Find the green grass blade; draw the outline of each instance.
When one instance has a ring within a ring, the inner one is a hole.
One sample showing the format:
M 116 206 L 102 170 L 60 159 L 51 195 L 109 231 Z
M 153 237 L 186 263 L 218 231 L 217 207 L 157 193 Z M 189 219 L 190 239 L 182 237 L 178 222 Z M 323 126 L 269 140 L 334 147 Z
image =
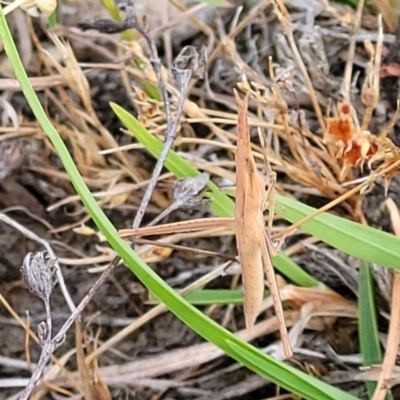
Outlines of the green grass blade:
M 320 382 L 315 378 L 310 376 L 311 380 L 315 382 L 315 390 L 309 392 L 307 396 L 304 397 L 307 399 L 323 399 L 327 394 L 330 396 L 339 396 L 337 397 L 333 397 L 337 400 L 347 400 L 352 399 L 354 400 L 358 398 L 353 396 L 342 391 L 339 394 L 338 392 L 334 393 L 335 392 L 324 393 L 320 391 L 321 388 L 317 387 L 317 382 Z M 247 351 L 243 352 L 236 342 L 232 341 L 228 341 L 228 345 L 236 352 L 241 352 L 246 359 L 249 364 L 253 365 L 257 365 L 263 361 L 259 357 L 259 353 L 254 348 L 248 349 L 252 351 Z M 281 365 L 277 366 L 270 366 L 271 369 L 269 371 L 274 374 L 279 375 L 281 374 L 280 367 Z M 298 380 L 293 377 L 291 392 L 294 392 L 296 384 Z M 302 374 L 300 371 L 296 371 L 297 373 Z
M 360 265 L 359 276 L 359 298 L 358 302 L 359 308 L 359 333 L 360 347 L 363 358 L 363 366 L 369 366 L 382 363 L 382 357 L 378 333 L 376 309 L 375 307 L 374 290 L 372 276 L 370 268 L 368 264 L 364 262 Z M 366 382 L 366 389 L 371 399 L 376 388 L 376 382 Z
M 313 277 L 306 272 L 289 257 L 281 251 L 276 257 L 271 257 L 271 260 L 275 268 L 279 271 L 284 275 L 288 277 L 296 284 L 300 286 L 307 287 L 315 287 L 321 284 Z
M 396 269 L 400 269 L 400 239 L 391 234 L 338 217 L 328 213 L 324 213 L 301 225 L 302 229 L 335 248 L 355 257 L 368 262 Z M 276 196 L 276 200 L 279 205 L 275 208 L 275 212 L 292 223 L 296 222 L 315 211 L 316 210 L 297 201 L 280 196 Z
M 57 11 L 55 11 L 48 17 L 47 21 L 47 25 L 49 28 L 53 28 L 57 23 Z
M 236 304 L 243 304 L 243 290 L 233 290 L 211 289 L 204 289 L 189 293 L 185 298 L 190 304 L 197 305 L 208 305 L 219 304 L 223 305 Z M 265 297 L 269 296 L 269 291 L 265 291 L 264 296 Z
M 212 305 L 216 304 L 223 305 L 231 305 L 229 304 L 242 305 L 243 303 L 243 290 L 221 289 L 203 289 L 201 290 L 197 290 L 186 295 L 184 295 L 185 300 L 194 305 Z M 156 304 L 160 303 L 160 299 L 155 298 L 147 303 L 152 304 Z M 269 297 L 269 291 L 264 291 L 264 298 Z M 174 289 L 178 292 L 180 290 Z
M 186 324 L 204 338 L 219 347 L 229 355 L 252 370 L 269 379 L 303 398 L 315 400 L 355 400 L 356 398 L 346 393 L 267 356 L 250 345 L 242 341 L 207 317 L 198 310 L 186 302 L 144 263 L 125 241 L 119 238 L 117 231 L 97 204 L 78 171 L 75 164 L 57 131 L 48 119 L 32 87 L 24 70 L 0 5 L 0 34 L 7 54 L 10 60 L 17 78 L 21 84 L 23 92 L 34 114 L 55 147 L 76 190 L 85 206 L 98 227 L 107 239 L 109 243 L 122 258 L 135 275 L 156 295 L 160 298 L 171 311 Z
M 137 140 L 141 142 L 152 155 L 157 159 L 163 147 L 163 143 L 147 131 L 137 119 L 121 107 L 113 103 L 110 105 L 115 113 Z M 301 268 L 282 252 L 277 256 L 272 258 L 273 265 L 295 283 L 301 286 L 317 286 L 318 282 Z M 234 217 L 234 202 L 213 183 L 209 181 L 208 186 L 211 192 L 208 197 L 212 198 L 211 211 L 218 217 Z M 171 150 L 168 154 L 165 164 L 165 167 L 179 178 L 197 176 L 200 172 L 175 152 Z

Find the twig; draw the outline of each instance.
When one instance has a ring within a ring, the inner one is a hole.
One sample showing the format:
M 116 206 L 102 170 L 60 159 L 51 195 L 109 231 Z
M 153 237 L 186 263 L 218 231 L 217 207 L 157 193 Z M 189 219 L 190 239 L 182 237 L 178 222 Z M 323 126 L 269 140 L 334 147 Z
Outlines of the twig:
M 344 99 L 350 103 L 350 93 L 351 81 L 353 66 L 356 42 L 356 35 L 359 31 L 361 26 L 362 13 L 364 6 L 364 0 L 360 0 L 357 7 L 356 17 L 355 18 L 356 22 L 354 28 L 351 33 L 351 37 L 348 51 L 348 55 L 345 69 L 345 73 L 344 77 L 343 86 Z
M 167 128 L 164 145 L 153 171 L 152 176 L 132 225 L 133 230 L 139 227 L 157 182 L 159 176 L 163 167 L 169 151 L 175 139 L 178 126 L 183 109 L 189 83 L 192 77 L 196 77 L 196 73 L 201 66 L 201 58 L 193 46 L 188 46 L 183 49 L 174 62 L 172 71 L 175 78 L 178 82 L 180 95 L 175 120 L 172 124 L 170 106 L 165 85 L 160 69 L 160 60 L 158 59 L 157 50 L 153 40 L 145 33 L 140 31 L 145 37 L 152 49 L 152 62 L 153 68 L 157 77 L 160 90 L 163 94 L 167 123 Z
M 117 264 L 114 259 L 91 288 L 88 293 L 73 312 L 56 335 L 51 339 L 51 322 L 50 295 L 55 283 L 51 273 L 46 274 L 46 269 L 51 270 L 51 265 L 55 265 L 55 260 L 50 258 L 46 252 L 41 253 L 29 253 L 25 259 L 23 267 L 23 276 L 30 290 L 44 301 L 46 312 L 46 317 L 47 323 L 43 322 L 39 324 L 38 333 L 42 347 L 42 351 L 37 366 L 30 379 L 19 400 L 28 400 L 33 390 L 38 383 L 46 366 L 55 350 L 61 346 L 65 341 L 67 331 L 82 312 L 93 297 L 96 292 Z M 42 278 L 39 282 L 35 281 L 37 277 Z M 42 287 L 49 289 L 43 293 Z M 43 262 L 39 265 L 34 265 L 39 263 L 40 258 Z M 40 273 L 35 272 L 35 268 L 39 270 Z
M 179 250 L 188 252 L 192 252 L 194 254 L 205 255 L 220 258 L 224 260 L 234 261 L 237 259 L 231 255 L 223 254 L 223 253 L 206 250 L 169 243 L 166 243 L 161 241 L 157 241 L 139 238 L 131 238 L 131 241 L 136 243 L 153 246 L 154 247 L 158 247 L 167 248 L 175 250 Z
M 147 207 L 149 203 L 166 158 L 176 136 L 176 132 L 182 111 L 188 85 L 193 74 L 192 69 L 180 69 L 175 60 L 174 71 L 180 87 L 180 98 L 175 121 L 173 124 L 170 103 L 165 83 L 161 69 L 161 64 L 155 42 L 148 32 L 139 22 L 134 11 L 134 7 L 131 0 L 120 0 L 116 2 L 117 7 L 126 11 L 126 20 L 121 23 L 116 23 L 115 28 L 127 29 L 128 28 L 135 28 L 143 37 L 146 41 L 150 51 L 150 62 L 156 75 L 159 89 L 164 102 L 167 128 L 165 135 L 165 142 L 161 153 L 154 168 L 153 173 L 148 186 L 144 194 L 131 228 L 138 228 L 144 216 Z M 112 26 L 110 20 L 107 26 Z
M 286 237 L 292 233 L 298 228 L 310 220 L 325 212 L 329 210 L 335 206 L 342 203 L 353 195 L 360 192 L 367 187 L 379 177 L 385 176 L 396 168 L 400 166 L 400 160 L 397 160 L 392 164 L 372 174 L 364 181 L 347 192 L 306 216 L 302 218 L 292 225 L 286 229 L 275 235 L 272 238 L 273 241 L 277 240 L 282 237 Z
M 161 213 L 147 225 L 148 227 L 156 225 L 160 221 L 172 212 L 184 206 L 186 207 L 190 207 L 194 205 L 200 201 L 200 197 L 201 193 L 205 187 L 209 179 L 209 173 L 203 173 L 196 177 L 179 179 L 175 182 L 174 189 L 174 199 L 172 204 Z

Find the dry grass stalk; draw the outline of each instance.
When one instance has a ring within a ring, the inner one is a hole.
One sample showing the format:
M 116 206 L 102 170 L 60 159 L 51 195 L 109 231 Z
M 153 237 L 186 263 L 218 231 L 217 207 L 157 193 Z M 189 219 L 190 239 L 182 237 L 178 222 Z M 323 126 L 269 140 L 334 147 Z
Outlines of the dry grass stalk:
M 246 325 L 249 330 L 253 328 L 255 320 L 260 311 L 264 289 L 264 266 L 274 305 L 276 314 L 280 324 L 281 337 L 286 358 L 292 355 L 284 318 L 282 306 L 279 295 L 279 291 L 276 281 L 269 253 L 272 249 L 267 244 L 269 237 L 265 233 L 265 228 L 263 212 L 266 201 L 265 182 L 258 170 L 252 153 L 249 130 L 247 120 L 247 113 L 249 93 L 247 93 L 243 101 L 235 90 L 236 100 L 239 106 L 238 117 L 238 138 L 236 156 L 236 209 L 235 214 L 236 238 L 240 262 L 242 266 L 242 271 L 244 291 L 244 306 Z M 266 192 L 270 193 L 271 187 Z
M 371 45 L 366 48 L 371 48 L 371 59 L 368 64 L 367 77 L 363 85 L 361 95 L 361 99 L 366 107 L 362 123 L 361 129 L 366 130 L 372 118 L 372 114 L 378 103 L 380 95 L 379 87 L 380 85 L 380 69 L 382 56 L 383 38 L 382 18 L 379 15 L 378 20 L 379 29 L 378 32 L 378 39 L 375 50 L 373 50 Z
M 360 0 L 358 4 L 355 18 L 355 22 L 349 46 L 347 62 L 346 61 L 345 73 L 343 83 L 343 93 L 345 101 L 350 101 L 350 92 L 352 76 L 353 68 L 354 57 L 356 46 L 356 34 L 359 30 L 361 26 L 362 13 L 364 6 L 364 0 Z
M 82 330 L 81 319 L 79 318 L 75 321 L 76 333 L 76 355 L 78 368 L 80 375 L 82 384 L 80 388 L 80 391 L 84 396 L 86 400 L 111 400 L 112 396 L 108 387 L 104 382 L 99 371 L 97 360 L 96 358 L 88 364 L 85 360 L 85 350 L 90 353 L 91 347 L 86 335 L 86 330 Z M 95 347 L 98 339 L 99 332 L 98 332 L 94 341 Z
M 123 229 L 119 231 L 120 237 L 128 239 L 133 237 L 144 236 L 158 235 L 202 230 L 210 228 L 229 228 L 234 226 L 234 222 L 233 218 L 226 217 L 228 218 L 218 218 L 196 219 L 173 223 L 163 224 L 155 226 L 132 229 Z
M 38 335 L 40 344 L 42 349 L 38 363 L 27 385 L 21 395 L 20 400 L 26 400 L 31 398 L 32 392 L 38 384 L 41 377 L 54 351 L 64 343 L 66 338 L 66 333 L 76 319 L 81 313 L 116 264 L 112 262 L 109 266 L 98 279 L 89 292 L 70 316 L 55 336 L 53 336 L 52 329 L 52 318 L 50 304 L 50 296 L 55 283 L 55 272 L 54 268 L 56 260 L 50 258 L 47 252 L 29 253 L 26 257 L 21 272 L 26 284 L 33 293 L 44 301 L 46 314 L 46 322 L 41 322 L 38 327 Z M 44 273 L 37 273 L 38 270 L 47 271 Z

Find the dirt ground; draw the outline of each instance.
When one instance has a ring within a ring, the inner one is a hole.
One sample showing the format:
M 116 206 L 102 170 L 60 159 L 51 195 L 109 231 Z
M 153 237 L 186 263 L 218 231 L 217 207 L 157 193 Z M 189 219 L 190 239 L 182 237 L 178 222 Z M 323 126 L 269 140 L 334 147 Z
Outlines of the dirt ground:
M 122 125 L 109 106 L 112 101 L 137 116 L 150 131 L 162 137 L 165 123 L 162 106 L 145 94 L 141 81 L 151 76 L 151 68 L 134 68 L 139 53 L 148 61 L 148 49 L 135 31 L 131 43 L 120 34 L 108 35 L 91 30 L 83 31 L 77 25 L 89 19 L 109 18 L 109 13 L 100 0 L 63 1 L 57 11 L 58 25 L 48 30 L 44 19 L 30 16 L 18 9 L 8 19 L 24 64 L 45 109 L 66 143 L 84 179 L 118 230 L 130 228 L 155 162 L 128 132 L 121 131 Z M 0 399 L 14 399 L 24 386 L 40 353 L 40 347 L 31 340 L 27 344 L 25 331 L 16 317 L 28 322 L 33 331 L 45 317 L 43 303 L 27 290 L 21 278 L 20 268 L 27 253 L 44 249 L 44 241 L 50 245 L 59 260 L 67 288 L 75 305 L 88 293 L 100 271 L 115 257 L 80 202 L 52 146 L 35 119 L 18 87 L 3 50 L 0 57 L 1 118 L 0 139 L 0 289 Z M 208 82 L 198 81 L 187 96 L 203 110 L 209 121 L 184 111 L 175 149 L 209 173 L 213 182 L 222 187 L 232 187 L 234 179 L 234 156 L 228 146 L 214 146 L 211 141 L 221 141 L 218 132 L 223 132 L 231 144 L 237 128 L 228 120 L 236 119 L 237 107 L 231 90 L 245 77 L 259 88 L 272 87 L 268 61 L 271 56 L 278 85 L 283 95 L 271 113 L 263 116 L 271 124 L 285 114 L 290 124 L 302 124 L 303 130 L 322 135 L 308 89 L 297 65 L 284 30 L 271 5 L 261 2 L 236 2 L 231 8 L 204 8 L 198 15 L 199 26 L 185 17 L 183 23 L 170 31 L 158 29 L 183 13 L 171 6 L 166 13 L 166 2 L 136 2 L 140 13 L 147 14 L 149 30 L 157 42 L 165 71 L 170 71 L 171 62 L 185 45 L 205 46 L 209 55 Z M 203 340 L 167 311 L 133 331 L 100 355 L 97 361 L 103 390 L 98 399 L 134 399 L 259 400 L 274 397 L 278 392 L 274 385 L 226 357 L 201 347 Z M 360 30 L 352 34 L 356 11 L 348 6 L 315 1 L 284 1 L 291 15 L 294 38 L 309 74 L 324 116 L 329 115 L 343 97 L 342 87 L 351 38 L 355 37 L 351 98 L 356 113 L 363 116 L 364 108 L 360 95 L 370 60 L 366 40 L 376 43 L 378 28 L 377 9 L 364 9 Z M 110 340 L 151 308 L 146 289 L 124 265 L 119 265 L 98 291 L 83 313 L 81 331 L 87 342 L 86 355 Z M 342 382 L 337 375 L 360 367 L 356 319 L 336 318 L 323 332 L 309 331 L 303 333 L 304 352 L 294 356 L 304 369 L 362 398 L 366 393 L 362 382 Z M 345 192 L 343 184 L 369 175 L 369 169 L 350 168 L 340 182 L 337 174 L 331 186 L 318 186 L 318 162 L 309 157 L 307 165 L 294 155 L 290 142 L 278 137 L 269 136 L 271 164 L 278 176 L 277 191 L 318 208 Z M 358 261 L 318 244 L 293 250 L 292 258 L 313 276 L 349 300 L 356 301 Z M 181 288 L 221 264 L 216 256 L 177 249 L 166 255 L 153 249 L 143 257 L 160 276 L 176 288 Z M 391 71 L 381 74 L 380 99 L 367 129 L 376 133 L 395 114 L 400 60 L 398 33 L 385 26 L 381 66 L 391 66 Z M 51 371 L 46 384 L 41 385 L 31 399 L 81 398 L 75 386 L 79 375 L 75 354 L 77 326 L 68 331 L 66 342 L 54 355 L 65 364 L 62 373 Z M 336 214 L 392 232 L 388 210 L 382 205 L 386 198 L 383 181 L 377 180 L 366 194 L 353 196 L 334 209 Z M 55 65 L 66 66 L 49 32 L 68 41 L 89 85 L 91 103 L 89 107 Z M 234 236 L 182 237 L 178 245 L 237 256 Z M 242 306 L 199 306 L 206 313 L 233 332 L 245 328 Z M 143 221 L 144 226 L 169 206 L 173 195 L 173 175 L 167 175 L 157 186 Z M 71 312 L 58 285 L 51 296 L 54 332 L 60 328 Z M 210 216 L 207 206 L 175 211 L 163 221 L 171 222 Z M 207 288 L 224 289 L 240 287 L 239 276 L 226 274 L 213 281 Z M 382 288 L 376 292 L 379 311 L 388 314 L 390 300 Z M 399 177 L 394 175 L 387 194 L 399 206 Z M 275 332 L 257 338 L 253 343 L 262 349 L 280 337 Z M 394 144 L 400 145 L 398 121 L 388 136 Z M 304 236 L 296 235 L 286 240 L 284 249 L 295 247 Z M 207 361 L 197 362 L 196 356 L 210 351 Z M 380 328 L 386 333 L 388 319 L 381 317 Z M 180 362 L 192 358 L 192 365 L 179 368 Z M 208 143 L 196 144 L 196 139 L 209 139 Z M 285 222 L 277 219 L 275 226 L 286 226 Z M 255 129 L 251 137 L 259 144 Z M 200 7 L 194 3 L 185 2 L 188 7 Z M 120 146 L 122 151 L 105 152 Z M 253 116 L 257 114 L 256 106 L 252 103 Z M 341 356 L 354 356 L 351 362 Z

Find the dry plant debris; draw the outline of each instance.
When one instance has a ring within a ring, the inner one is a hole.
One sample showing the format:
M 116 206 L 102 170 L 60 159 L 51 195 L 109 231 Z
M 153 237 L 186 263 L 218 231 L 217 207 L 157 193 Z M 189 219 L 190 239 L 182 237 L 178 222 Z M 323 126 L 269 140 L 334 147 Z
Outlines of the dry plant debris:
M 265 264 L 268 275 L 272 271 L 266 242 L 263 208 L 268 196 L 262 174 L 265 156 L 278 177 L 274 190 L 314 206 L 332 208 L 340 215 L 391 230 L 389 215 L 380 207 L 386 194 L 397 201 L 399 188 L 398 108 L 385 82 L 398 82 L 400 60 L 395 58 L 397 34 L 385 33 L 378 17 L 360 6 L 359 12 L 342 5 L 315 0 L 246 2 L 245 7 L 207 13 L 207 21 L 196 21 L 202 32 L 184 45 L 176 36 L 162 58 L 154 41 L 171 26 L 171 21 L 146 31 L 125 2 L 117 2 L 124 18 L 121 23 L 94 14 L 103 5 L 94 1 L 91 15 L 77 27 L 64 25 L 65 14 L 80 4 L 60 4 L 59 24 L 50 31 L 38 20 L 15 9 L 10 19 L 25 55 L 26 67 L 50 117 L 67 144 L 88 186 L 120 231 L 120 235 L 135 243 L 138 254 L 169 282 L 191 283 L 184 291 L 209 285 L 215 288 L 240 288 L 238 263 L 227 269 L 237 255 L 234 226 L 247 214 L 252 224 L 242 229 L 257 229 L 257 247 L 245 250 L 237 228 L 239 257 L 244 271 L 245 303 L 247 331 L 239 307 L 215 305 L 204 308 L 204 312 L 245 339 L 270 348 L 272 354 L 283 357 L 273 344 L 288 326 L 296 365 L 332 382 L 344 368 L 355 382 L 369 374 L 379 381 L 378 397 L 387 389 L 383 383 L 398 383 L 396 366 L 389 359 L 385 375 L 378 367 L 364 373 L 349 374 L 346 369 L 359 365 L 357 340 L 345 333 L 358 317 L 353 288 L 357 270 L 353 261 L 315 243 L 316 249 L 302 244 L 313 239 L 300 234 L 287 239 L 288 253 L 333 289 L 297 287 L 276 276 L 284 304 L 283 319 L 277 293 L 261 302 Z M 174 398 L 178 399 L 233 398 L 227 390 L 233 380 L 241 399 L 259 399 L 276 394 L 269 383 L 247 385 L 248 373 L 238 366 L 221 361 L 222 352 L 210 344 L 198 343 L 198 337 L 167 315 L 162 304 L 150 308 L 146 291 L 127 270 L 118 267 L 100 288 L 91 274 L 104 270 L 115 257 L 81 205 L 51 145 L 28 110 L 14 78 L 2 67 L 1 91 L 0 182 L 2 208 L 0 237 L 4 261 L 0 264 L 1 338 L 0 345 L 0 398 L 15 398 L 28 383 L 32 367 L 22 359 L 37 361 L 42 350 L 23 339 L 25 330 L 30 338 L 38 325 L 42 345 L 60 347 L 33 396 L 50 398 L 50 391 L 92 398 L 100 390 L 108 398 Z M 197 180 L 174 181 L 172 175 L 164 171 L 162 157 L 153 176 L 154 162 L 128 132 L 120 131 L 121 125 L 109 110 L 110 100 L 133 112 L 148 131 L 165 141 L 165 155 L 170 146 L 204 173 Z M 29 261 L 58 259 L 57 274 L 64 296 L 55 288 L 52 293 L 52 321 L 21 286 L 17 272 L 26 254 Z M 208 178 L 226 191 L 237 182 L 237 218 L 211 218 L 202 197 Z M 275 218 L 271 234 L 273 239 L 287 235 L 287 225 Z M 171 0 L 182 12 L 175 21 L 192 16 L 199 10 Z M 323 265 L 341 265 L 341 284 L 327 273 Z M 58 340 L 79 314 L 74 341 L 69 335 Z M 335 381 L 356 395 L 363 385 L 346 384 L 344 378 Z M 236 86 L 247 95 L 237 104 L 232 90 Z M 156 84 L 162 89 L 163 100 L 151 93 Z M 256 140 L 257 128 L 265 135 L 265 145 Z M 204 70 L 208 70 L 208 81 L 196 82 Z M 379 310 L 384 316 L 389 307 L 383 299 Z M 251 254 L 251 270 L 242 255 Z M 252 197 L 248 197 L 250 181 L 246 172 L 251 172 Z M 49 253 L 36 253 L 39 242 Z M 133 41 L 118 33 L 128 29 Z M 29 326 L 24 322 L 26 309 L 30 310 Z M 354 345 L 351 352 L 343 345 L 350 342 Z M 271 316 L 271 307 L 278 308 L 275 316 Z M 244 207 L 249 198 L 254 205 Z M 153 235 L 153 242 L 142 239 Z M 99 279 L 104 281 L 109 269 Z M 269 285 L 276 279 L 268 276 Z M 7 65 L 2 55 L 1 66 Z M 387 12 L 384 21 L 390 24 Z

